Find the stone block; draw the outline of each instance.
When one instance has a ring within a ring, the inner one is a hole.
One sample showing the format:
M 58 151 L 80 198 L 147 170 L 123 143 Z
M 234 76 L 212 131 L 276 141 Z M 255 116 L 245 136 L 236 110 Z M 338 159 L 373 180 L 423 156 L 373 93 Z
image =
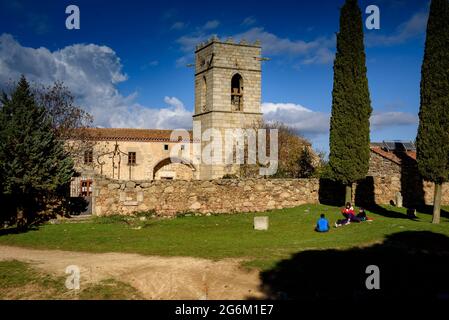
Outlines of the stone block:
M 197 202 L 194 202 L 190 207 L 191 210 L 199 210 L 201 207 L 201 203 Z
M 136 183 L 132 181 L 128 181 L 125 186 L 127 187 L 125 188 L 129 188 L 131 189 L 135 188 L 136 184 Z
M 403 198 L 401 192 L 396 192 L 395 197 L 395 201 L 396 207 L 401 208 L 403 207 Z
M 290 193 L 286 192 L 282 192 L 280 195 L 280 199 L 281 198 L 285 199 L 290 197 Z
M 138 202 L 142 202 L 144 199 L 144 193 L 142 192 L 137 192 L 137 200 Z
M 258 217 L 254 217 L 254 230 L 262 230 L 260 231 L 268 230 L 269 226 L 269 217 L 267 216 L 260 216 Z
M 138 204 L 138 201 L 126 201 L 122 204 L 125 206 L 138 206 L 139 202 Z

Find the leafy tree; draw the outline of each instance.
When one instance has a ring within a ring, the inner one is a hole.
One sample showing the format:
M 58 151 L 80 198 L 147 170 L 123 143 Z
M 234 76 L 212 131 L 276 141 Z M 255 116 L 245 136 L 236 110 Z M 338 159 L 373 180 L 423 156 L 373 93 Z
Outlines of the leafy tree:
M 266 140 L 267 154 L 270 154 L 269 131 L 270 129 L 274 129 L 278 130 L 278 166 L 276 174 L 268 177 L 270 178 L 297 178 L 310 177 L 309 172 L 314 170 L 319 161 L 318 157 L 312 150 L 311 143 L 299 135 L 290 127 L 280 122 L 268 123 L 261 121 L 253 125 L 255 130 L 263 129 L 267 130 Z M 243 178 L 255 177 L 259 177 L 259 169 L 262 165 L 258 163 L 255 165 L 250 165 L 246 163 L 239 167 L 239 176 Z M 245 148 L 245 159 L 247 159 L 248 150 Z
M 369 148 L 370 138 L 369 119 L 372 112 L 368 85 L 366 64 L 365 60 L 363 28 L 361 13 L 356 0 L 347 0 L 341 10 L 340 23 L 340 30 L 337 36 L 337 50 L 334 65 L 334 76 L 332 110 L 330 126 L 330 145 L 329 166 L 331 178 L 346 185 L 345 203 L 351 201 L 352 195 L 352 183 L 365 177 L 369 168 L 369 162 L 370 152 Z
M 72 143 L 65 143 L 66 150 L 70 152 L 71 156 L 75 159 L 81 159 L 85 150 L 92 149 L 96 143 L 92 134 L 87 128 L 91 127 L 93 120 L 92 116 L 80 107 L 76 105 L 74 97 L 68 88 L 61 82 L 57 81 L 52 86 L 38 86 L 33 91 L 38 104 L 44 107 L 51 120 L 53 130 L 58 139 L 67 141 L 69 139 Z
M 434 182 L 435 186 L 434 196 L 433 223 L 440 223 L 440 214 L 442 183 L 448 180 L 449 168 L 449 53 L 449 4 L 447 0 L 432 0 L 431 4 L 427 29 L 424 58 L 421 73 L 421 98 L 418 134 L 416 139 L 418 168 L 424 179 Z
M 10 205 L 19 224 L 27 225 L 32 222 L 36 215 L 46 209 L 45 205 L 49 199 L 58 195 L 70 181 L 73 173 L 73 162 L 64 149 L 62 141 L 57 139 L 52 126 L 52 120 L 45 108 L 37 104 L 34 96 L 26 79 L 22 76 L 15 89 L 9 97 L 4 94 L 0 111 L 0 176 L 2 177 L 1 194 L 7 198 Z
M 310 151 L 309 147 L 305 146 L 307 147 L 304 147 L 302 152 L 299 158 L 299 177 L 302 178 L 308 178 L 312 176 L 315 172 L 316 169 L 314 163 L 314 159 Z

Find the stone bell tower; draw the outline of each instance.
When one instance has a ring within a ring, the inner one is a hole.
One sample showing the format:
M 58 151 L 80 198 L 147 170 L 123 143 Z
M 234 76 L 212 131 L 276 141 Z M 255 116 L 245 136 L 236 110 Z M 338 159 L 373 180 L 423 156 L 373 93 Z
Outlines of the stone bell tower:
M 224 146 L 225 128 L 254 128 L 254 125 L 262 119 L 261 106 L 261 47 L 259 42 L 250 44 L 243 40 L 239 43 L 235 43 L 230 39 L 222 41 L 214 37 L 207 42 L 198 45 L 195 52 L 195 111 L 193 117 L 194 122 L 198 121 L 201 125 L 202 132 L 208 129 L 215 129 L 222 133 L 223 145 L 224 154 Z M 222 164 L 202 164 L 199 168 L 200 179 L 214 179 L 221 178 L 224 174 L 231 173 L 234 169 Z M 202 141 L 201 150 L 207 145 L 214 142 L 214 137 L 209 142 Z

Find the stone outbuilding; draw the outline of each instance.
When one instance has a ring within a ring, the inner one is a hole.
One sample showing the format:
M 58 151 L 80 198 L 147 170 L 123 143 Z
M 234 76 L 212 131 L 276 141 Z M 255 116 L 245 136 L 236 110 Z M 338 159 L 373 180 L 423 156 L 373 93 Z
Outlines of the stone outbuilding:
M 366 180 L 359 184 L 359 197 L 365 201 L 374 201 L 379 204 L 384 204 L 389 203 L 396 204 L 397 200 L 397 193 L 400 191 L 404 207 L 414 207 L 433 203 L 433 195 L 434 185 L 430 182 L 424 181 L 419 173 L 416 160 L 416 150 L 414 144 L 410 142 L 393 141 L 389 142 L 371 143 L 370 150 L 370 168 Z M 449 204 L 448 185 L 443 185 L 443 203 Z M 373 194 L 374 199 L 369 199 L 371 194 Z

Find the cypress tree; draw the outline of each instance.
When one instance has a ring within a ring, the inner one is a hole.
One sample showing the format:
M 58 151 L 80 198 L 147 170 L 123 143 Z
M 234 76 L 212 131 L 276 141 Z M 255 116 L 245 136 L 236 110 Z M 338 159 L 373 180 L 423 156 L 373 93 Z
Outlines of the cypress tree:
M 440 210 L 442 187 L 442 183 L 448 180 L 449 168 L 449 53 L 449 5 L 447 0 L 432 0 L 427 27 L 425 50 L 421 73 L 421 97 L 418 133 L 416 141 L 417 145 L 417 156 L 418 168 L 423 178 L 435 183 L 433 215 L 432 223 L 440 223 Z
M 372 111 L 368 85 L 365 53 L 362 16 L 356 0 L 347 0 L 341 10 L 340 21 L 340 29 L 337 35 L 337 50 L 334 65 L 334 77 L 331 120 L 330 125 L 330 147 L 329 164 L 331 178 L 346 185 L 345 202 L 350 202 L 352 197 L 352 183 L 366 177 L 369 167 L 370 148 L 369 150 L 370 136 L 369 121 Z
M 73 162 L 64 149 L 63 143 L 57 139 L 52 128 L 52 123 L 44 108 L 37 105 L 26 79 L 22 76 L 11 97 L 4 97 L 0 111 L 0 121 L 1 125 L 0 132 L 0 174 L 2 178 L 1 193 L 11 198 L 17 216 L 20 222 L 26 223 L 31 222 L 31 218 L 42 208 L 46 200 L 58 194 L 61 190 L 71 179 L 73 172 Z

